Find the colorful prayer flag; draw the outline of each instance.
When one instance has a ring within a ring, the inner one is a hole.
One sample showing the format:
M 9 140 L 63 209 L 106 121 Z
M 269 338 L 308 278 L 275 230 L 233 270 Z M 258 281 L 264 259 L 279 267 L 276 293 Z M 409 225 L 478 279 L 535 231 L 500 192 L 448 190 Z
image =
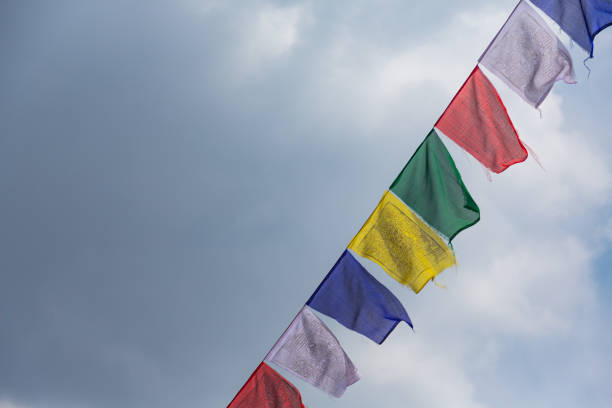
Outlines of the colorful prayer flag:
M 392 184 L 390 190 L 431 226 L 451 240 L 461 231 L 476 223 L 480 218 L 479 207 L 474 201 L 466 188 L 451 156 L 436 132 L 432 130 L 418 148 L 412 157 Z
M 535 9 L 522 0 L 517 6 L 504 25 L 479 60 L 482 65 L 494 73 L 527 102 L 537 108 L 544 100 L 551 90 L 556 81 L 561 80 L 571 84 L 575 83 L 575 77 L 572 60 L 569 52 Z
M 272 362 L 288 370 L 304 380 L 330 394 L 335 397 L 341 397 L 345 391 L 347 387 L 359 380 L 359 376 L 356 369 L 336 338 L 325 324 L 305 305 L 265 358 L 266 361 Z
M 500 173 L 510 166 L 523 161 L 527 158 L 527 151 L 519 139 L 518 135 L 497 92 L 491 83 L 477 66 L 434 126 L 471 154 L 484 165 L 495 173 Z
M 532 0 L 533 3 L 552 19 L 579 45 L 593 57 L 593 42 L 596 35 L 604 29 L 612 24 L 612 1 L 608 0 Z
M 308 301 L 307 305 L 316 310 L 333 318 L 346 327 L 364 335 L 380 345 L 400 322 L 404 321 L 412 328 L 412 323 L 406 311 L 399 300 L 383 285 L 374 278 L 352 255 L 349 251 L 345 250 L 336 263 Z
M 589 32 L 591 35 L 591 43 L 597 34 L 612 24 L 612 2 L 609 0 L 583 0 L 586 17 L 589 27 Z
M 422 289 L 425 284 L 445 269 L 455 264 L 455 258 L 452 250 L 436 232 L 424 222 L 398 198 L 388 190 L 383 196 L 378 205 L 364 225 L 351 242 L 348 247 L 358 254 L 379 264 L 388 274 L 401 283 L 410 287 L 417 293 Z
M 248 380 L 229 405 L 228 408 L 305 408 L 300 393 L 297 388 L 266 364 L 262 362 Z

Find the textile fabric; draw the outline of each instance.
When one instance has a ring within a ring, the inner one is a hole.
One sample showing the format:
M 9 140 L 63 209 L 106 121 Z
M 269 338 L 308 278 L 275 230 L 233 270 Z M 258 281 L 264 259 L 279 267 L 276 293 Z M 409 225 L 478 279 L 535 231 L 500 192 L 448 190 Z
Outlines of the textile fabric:
M 304 306 L 288 328 L 273 347 L 265 358 L 266 361 L 272 362 L 282 367 L 315 386 L 335 397 L 341 397 L 345 391 L 347 387 L 359 380 L 359 376 L 356 369 L 336 338 L 325 325 L 308 307 Z
M 569 52 L 535 9 L 522 0 L 479 60 L 481 64 L 494 73 L 523 98 L 528 103 L 537 108 L 544 100 L 551 90 L 556 81 L 562 80 L 568 83 L 575 83 L 575 77 L 572 60 Z
M 495 88 L 477 66 L 468 78 L 436 124 L 435 127 L 471 154 L 485 166 L 496 173 L 500 173 L 510 166 L 525 160 L 528 154 L 519 137 Z
M 594 48 L 593 43 L 595 36 L 604 29 L 612 24 L 612 0 L 532 0 L 532 2 L 552 19 L 578 44 L 593 57 Z
M 436 232 L 424 222 L 398 198 L 388 190 L 383 196 L 376 208 L 364 225 L 351 242 L 348 247 L 358 254 L 379 264 L 388 274 L 401 283 L 410 287 L 417 293 L 423 288 L 426 283 L 445 269 L 455 264 L 455 258 L 452 250 Z
M 266 364 L 262 362 L 248 380 L 233 400 L 228 406 L 228 408 L 304 408 L 300 393 L 297 388 Z
M 412 328 L 412 323 L 406 311 L 399 300 L 383 285 L 372 276 L 353 256 L 349 251 L 346 249 L 308 301 L 307 305 L 316 310 L 333 318 L 346 327 L 366 336 L 380 345 L 398 324 L 403 320 Z
M 591 37 L 591 42 L 598 33 L 612 24 L 612 0 L 582 0 Z
M 427 222 L 431 226 L 451 240 L 461 231 L 476 223 L 480 218 L 479 208 L 466 188 L 451 156 L 435 131 L 433 129 L 419 147 L 390 187 L 391 191 Z

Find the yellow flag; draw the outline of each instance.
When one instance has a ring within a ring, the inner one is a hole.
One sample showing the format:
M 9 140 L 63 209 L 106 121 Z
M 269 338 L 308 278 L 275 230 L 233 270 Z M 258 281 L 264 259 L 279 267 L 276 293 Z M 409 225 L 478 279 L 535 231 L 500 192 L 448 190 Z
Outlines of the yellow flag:
M 401 283 L 410 287 L 417 293 L 423 288 L 426 283 L 445 269 L 455 264 L 455 259 L 453 251 L 437 233 L 423 221 L 398 198 L 388 190 L 383 196 L 375 210 L 351 242 L 348 247 L 360 255 L 377 263 L 392 277 Z

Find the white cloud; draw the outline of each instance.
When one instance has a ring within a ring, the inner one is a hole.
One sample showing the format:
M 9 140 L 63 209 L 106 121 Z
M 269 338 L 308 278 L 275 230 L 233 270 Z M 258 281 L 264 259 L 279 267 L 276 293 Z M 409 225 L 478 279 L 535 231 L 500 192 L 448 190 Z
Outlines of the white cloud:
M 474 13 L 459 13 L 452 22 L 439 31 L 436 31 L 428 42 L 397 55 L 388 56 L 375 76 L 373 88 L 381 102 L 388 99 L 393 100 L 402 95 L 402 89 L 420 86 L 425 82 L 429 82 L 445 91 L 452 92 L 457 90 L 471 68 L 476 65 L 477 59 L 507 15 L 507 11 L 481 11 Z
M 593 254 L 577 238 L 546 236 L 544 240 L 532 239 L 526 235 L 505 250 L 499 248 L 489 251 L 483 241 L 482 246 L 490 256 L 484 257 L 482 265 L 478 266 L 478 262 L 467 262 L 468 266 L 461 270 L 465 275 L 452 290 L 458 308 L 465 309 L 465 315 L 477 323 L 494 329 L 501 334 L 505 333 L 533 335 L 550 335 L 569 331 L 575 321 L 576 311 L 592 304 L 594 294 L 590 274 Z
M 403 390 L 390 399 L 396 398 L 395 403 L 401 406 L 402 402 L 417 406 L 436 408 L 445 408 L 451 406 L 455 408 L 485 408 L 482 404 L 476 401 L 474 397 L 474 386 L 462 367 L 463 363 L 455 356 L 427 341 L 424 337 L 416 336 L 409 345 L 388 341 L 383 352 L 367 352 L 360 356 L 360 371 L 379 388 L 391 387 Z
M 299 40 L 300 25 L 305 22 L 307 11 L 306 6 L 297 6 L 277 7 L 268 5 L 256 11 L 248 18 L 244 32 L 243 44 L 241 52 L 243 56 L 243 68 L 249 72 L 257 70 L 265 63 L 290 53 Z
M 476 64 L 478 58 L 507 15 L 507 10 L 488 8 L 484 11 L 464 12 L 456 15 L 450 23 L 438 28 L 432 28 L 432 35 L 418 46 L 410 46 L 399 52 L 382 48 L 375 42 L 355 42 L 360 36 L 348 29 L 339 29 L 322 57 L 312 96 L 320 98 L 317 104 L 323 112 L 332 112 L 336 119 L 342 119 L 346 114 L 347 122 L 355 122 L 362 127 L 374 131 L 389 120 L 394 111 L 420 110 L 419 101 L 429 101 L 431 92 L 446 93 L 450 98 Z

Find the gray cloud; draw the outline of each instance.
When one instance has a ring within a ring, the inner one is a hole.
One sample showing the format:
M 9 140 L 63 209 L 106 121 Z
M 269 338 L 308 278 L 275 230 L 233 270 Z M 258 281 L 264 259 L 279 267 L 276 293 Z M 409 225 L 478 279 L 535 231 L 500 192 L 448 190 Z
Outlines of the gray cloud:
M 510 11 L 511 2 L 494 9 L 477 0 L 454 7 L 435 1 L 418 7 L 404 2 L 244 2 L 85 2 L 68 0 L 59 2 L 5 2 L 0 13 L 0 85 L 0 186 L 4 192 L 0 207 L 3 214 L 0 299 L 0 398 L 25 407 L 109 407 L 221 406 L 226 405 L 356 231 L 449 98 L 435 79 L 417 84 L 392 83 L 392 93 L 380 96 L 377 79 L 383 65 L 428 42 L 433 33 L 442 32 L 460 10 Z M 534 339 L 479 332 L 474 339 L 466 334 L 483 322 L 475 318 L 457 337 L 477 345 L 490 344 L 490 358 L 460 371 L 463 350 L 451 355 L 451 365 L 432 365 L 433 374 L 450 370 L 461 378 L 453 385 L 467 406 L 496 406 L 495 399 L 517 386 L 533 406 L 547 405 L 523 376 L 525 368 L 514 356 L 522 355 L 547 396 L 556 389 L 545 375 L 560 372 L 559 355 L 577 339 L 573 337 Z M 563 130 L 590 133 L 603 152 L 610 151 L 605 126 L 598 118 L 605 113 L 611 42 L 602 32 L 591 79 L 575 87 L 556 90 L 563 98 Z M 422 344 L 448 326 L 435 328 L 435 318 L 466 299 L 454 295 L 446 301 L 433 291 L 412 297 L 388 279 L 384 282 L 401 295 L 424 337 L 399 329 L 388 349 L 442 353 L 448 343 Z M 310 406 L 372 406 L 383 394 L 391 407 L 422 401 L 396 384 L 381 384 L 363 368 L 364 379 L 340 401 L 332 401 L 295 379 Z M 371 357 L 389 355 L 330 322 L 350 354 L 374 371 Z M 589 389 L 593 406 L 605 406 L 611 395 L 582 383 L 560 395 L 560 406 L 576 406 Z M 588 337 L 610 317 L 602 305 L 593 319 L 584 323 L 578 344 L 585 348 L 607 343 Z M 608 369 L 597 365 L 599 353 L 586 351 L 571 356 L 573 366 L 585 364 L 604 377 Z M 465 242 L 459 256 L 469 260 L 490 230 L 478 227 L 466 234 L 482 234 Z M 465 61 L 449 65 L 449 75 L 461 77 L 483 44 L 474 43 Z M 486 182 L 473 187 L 495 215 L 499 205 Z M 609 200 L 587 206 L 593 215 L 609 216 Z M 539 221 L 518 216 L 525 207 L 508 205 L 499 210 L 515 211 L 521 226 Z M 582 237 L 587 233 L 572 219 L 567 230 Z M 489 263 L 473 263 L 476 276 L 484 276 Z M 535 190 L 518 181 L 509 193 Z M 481 222 L 506 222 L 506 218 L 486 215 Z M 570 373 L 554 378 L 570 384 L 576 378 Z M 553 217 L 537 226 L 544 229 L 561 220 Z M 442 404 L 454 395 L 451 391 L 433 402 Z M 474 180 L 479 169 L 466 170 Z M 597 225 L 586 213 L 584 222 Z M 430 368 L 427 360 L 413 363 Z

